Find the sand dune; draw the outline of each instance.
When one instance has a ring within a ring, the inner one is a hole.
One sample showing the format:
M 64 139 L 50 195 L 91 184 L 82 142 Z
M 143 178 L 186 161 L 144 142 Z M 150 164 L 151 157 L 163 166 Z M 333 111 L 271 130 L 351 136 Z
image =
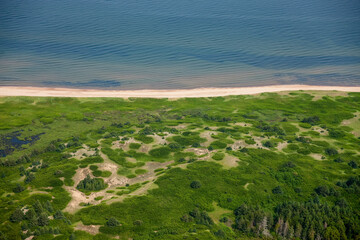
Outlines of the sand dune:
M 195 97 L 213 97 L 218 96 L 241 95 L 256 94 L 266 92 L 294 91 L 301 90 L 311 90 L 334 91 L 356 92 L 360 92 L 360 87 L 329 86 L 298 85 L 274 85 L 270 86 L 249 87 L 229 88 L 208 88 L 186 89 L 155 90 L 150 89 L 140 90 L 107 90 L 85 89 L 57 88 L 35 87 L 8 87 L 6 86 L 0 87 L 0 96 L 33 96 L 46 97 L 50 96 L 55 97 L 104 97 L 127 98 L 132 97 L 155 98 L 172 98 Z

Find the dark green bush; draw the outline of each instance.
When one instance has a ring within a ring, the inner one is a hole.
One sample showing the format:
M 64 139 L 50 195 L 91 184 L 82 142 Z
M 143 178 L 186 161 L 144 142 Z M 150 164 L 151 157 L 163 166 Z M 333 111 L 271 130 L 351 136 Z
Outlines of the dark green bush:
M 120 225 L 119 221 L 115 218 L 113 217 L 111 217 L 106 223 L 107 226 L 110 227 L 116 227 Z
M 219 141 L 215 141 L 211 143 L 210 146 L 214 149 L 223 149 L 227 147 L 227 144 L 223 142 Z
M 154 157 L 161 158 L 167 157 L 170 153 L 171 152 L 169 148 L 167 147 L 159 147 L 161 148 L 156 148 L 149 151 L 149 154 Z
M 201 186 L 201 185 L 200 181 L 193 181 L 192 183 L 191 181 L 190 187 L 196 189 L 200 188 Z

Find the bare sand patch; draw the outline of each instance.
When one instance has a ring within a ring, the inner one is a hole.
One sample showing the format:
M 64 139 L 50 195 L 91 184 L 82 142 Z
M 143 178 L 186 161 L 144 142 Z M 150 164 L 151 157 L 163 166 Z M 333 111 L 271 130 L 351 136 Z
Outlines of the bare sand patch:
M 139 149 L 140 152 L 145 153 L 149 152 L 150 148 L 151 148 L 150 145 L 144 144 L 143 143 Z
M 322 161 L 325 159 L 322 159 L 323 155 L 314 153 L 312 153 L 308 156 L 310 156 L 316 160 Z
M 29 193 L 30 195 L 37 194 L 44 194 L 51 195 L 49 192 L 37 190 L 36 191 L 32 191 Z
M 126 159 L 127 161 L 132 163 L 136 163 L 138 161 L 134 158 L 131 158 L 127 157 Z
M 222 164 L 225 169 L 229 169 L 235 167 L 239 166 L 238 165 L 239 160 L 240 161 L 237 157 L 230 155 L 226 154 L 225 158 L 223 160 L 219 161 L 216 161 Z
M 322 136 L 328 136 L 328 132 L 327 130 L 322 128 L 318 126 L 314 126 L 313 125 L 312 130 L 317 132 Z
M 147 173 L 136 176 L 135 178 L 129 179 L 129 184 L 133 184 L 146 181 L 151 181 L 158 177 L 155 175 L 157 174 L 153 171 L 159 168 L 164 168 L 168 166 L 170 164 L 174 162 L 172 161 L 168 161 L 170 162 L 159 163 L 161 162 L 146 162 L 144 167 L 142 167 L 142 168 L 147 170 L 148 172 Z
M 265 139 L 266 138 L 255 136 L 253 138 L 256 143 L 252 145 L 247 146 L 250 147 L 256 148 L 258 147 L 267 149 L 269 148 L 263 147 L 262 143 L 263 139 L 264 141 Z
M 244 189 L 247 190 L 248 190 L 248 186 L 251 184 L 254 184 L 252 183 L 247 183 L 244 185 Z
M 73 178 L 73 179 L 75 183 L 75 185 L 78 185 L 80 181 L 84 179 L 88 174 L 91 177 L 93 177 L 91 170 L 88 168 L 78 168 L 76 171 L 76 173 Z
M 186 152 L 192 152 L 199 156 L 206 154 L 210 153 L 209 152 L 209 150 L 205 148 L 206 149 L 202 148 L 189 148 L 184 151 Z
M 188 124 L 178 124 L 180 125 L 174 126 L 175 129 L 180 130 L 185 129 L 190 125 Z
M 237 126 L 246 127 L 250 127 L 253 125 L 251 123 L 241 122 L 237 122 L 235 123 L 230 123 L 230 125 Z
M 81 222 L 80 222 L 75 226 L 75 230 L 78 230 L 87 232 L 93 235 L 95 235 L 99 233 L 99 229 L 101 225 L 85 225 Z
M 130 149 L 130 147 L 129 147 L 131 143 L 140 143 L 141 145 L 141 142 L 137 141 L 133 138 L 132 137 L 127 140 L 123 141 L 122 140 L 118 140 L 113 142 L 111 148 L 114 149 L 123 149 L 125 151 L 129 151 Z
M 319 92 L 313 91 L 309 91 L 309 93 L 313 96 L 314 96 L 312 100 L 312 101 L 316 101 L 322 99 L 322 97 L 326 96 L 335 97 L 341 96 L 345 97 L 349 95 L 348 94 L 347 92 L 335 91 L 323 91 Z
M 160 136 L 156 134 L 150 136 L 154 138 L 154 145 L 157 144 L 161 145 L 168 144 L 170 143 L 165 139 L 168 137 L 170 137 L 174 134 L 169 134 L 165 137 L 166 136 Z
M 207 147 L 211 144 L 212 140 L 213 142 L 214 140 L 211 135 L 216 134 L 218 133 L 214 131 L 206 131 L 201 133 L 200 132 L 200 137 L 203 138 L 207 139 L 206 140 L 206 142 L 202 143 L 201 142 L 201 146 Z
M 239 141 L 235 141 L 231 146 L 232 149 L 234 150 L 238 150 L 240 149 L 248 146 L 248 144 L 246 144 L 244 140 L 237 140 Z
M 82 149 L 78 149 L 75 153 L 71 153 L 71 154 L 75 159 L 80 160 L 86 158 L 86 157 L 94 155 L 97 152 L 93 149 L 90 149 L 87 145 L 83 144 L 82 147 L 83 147 Z
M 95 200 L 95 198 L 102 196 L 102 200 L 108 200 L 114 197 L 114 194 L 106 192 L 111 189 L 115 189 L 118 186 L 124 186 L 129 180 L 125 177 L 118 176 L 117 173 L 118 165 L 109 160 L 107 156 L 100 151 L 100 156 L 104 159 L 104 163 L 97 164 L 100 169 L 112 172 L 111 177 L 103 179 L 105 183 L 108 184 L 108 188 L 97 192 L 93 192 L 87 195 L 80 191 L 75 188 L 79 183 L 82 180 L 88 175 L 93 176 L 91 170 L 88 168 L 81 168 L 77 169 L 75 175 L 73 176 L 74 186 L 63 186 L 71 195 L 71 199 L 64 211 L 72 213 L 76 212 L 77 210 L 81 208 L 80 203 L 95 205 L 100 203 L 102 201 Z
M 280 142 L 279 144 L 278 142 L 277 148 L 276 146 L 277 150 L 281 151 L 285 148 L 287 147 L 288 143 L 286 142 Z
M 148 170 L 148 172 L 144 174 L 139 175 L 134 178 L 128 179 L 127 183 L 131 185 L 138 183 L 142 183 L 148 181 L 150 182 L 144 185 L 143 185 L 138 189 L 133 192 L 119 196 L 115 199 L 111 199 L 105 203 L 110 204 L 114 202 L 118 202 L 121 201 L 130 196 L 135 196 L 147 194 L 148 190 L 153 189 L 157 187 L 155 183 L 154 184 L 155 181 L 158 177 L 154 171 L 156 169 L 160 168 L 164 168 L 173 163 L 173 160 L 168 162 L 161 163 L 157 162 L 146 162 L 145 166 L 142 168 Z
M 208 213 L 209 215 L 213 220 L 216 224 L 219 224 L 220 221 L 219 221 L 222 216 L 228 214 L 232 213 L 232 211 L 228 209 L 223 208 L 219 206 L 214 202 L 213 203 L 214 210 Z

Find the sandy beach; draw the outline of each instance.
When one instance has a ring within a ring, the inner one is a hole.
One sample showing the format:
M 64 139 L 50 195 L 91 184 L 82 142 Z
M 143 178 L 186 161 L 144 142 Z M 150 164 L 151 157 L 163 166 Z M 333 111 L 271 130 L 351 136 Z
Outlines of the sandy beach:
M 27 96 L 50 97 L 102 97 L 125 98 L 133 97 L 152 98 L 180 98 L 189 97 L 193 98 L 200 97 L 211 97 L 237 95 L 246 95 L 257 94 L 267 92 L 273 92 L 307 90 L 334 91 L 353 92 L 360 92 L 360 87 L 329 86 L 298 85 L 272 85 L 270 86 L 249 87 L 229 88 L 207 88 L 185 89 L 154 90 L 150 89 L 146 90 L 107 90 L 85 89 L 57 88 L 35 87 L 0 87 L 0 96 Z

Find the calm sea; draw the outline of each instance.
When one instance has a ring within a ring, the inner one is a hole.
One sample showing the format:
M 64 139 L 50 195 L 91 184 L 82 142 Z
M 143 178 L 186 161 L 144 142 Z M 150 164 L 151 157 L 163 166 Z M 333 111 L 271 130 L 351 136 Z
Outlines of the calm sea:
M 360 0 L 175 0 L 0 0 L 0 85 L 68 87 L 77 88 L 143 89 L 152 88 L 161 89 L 207 87 L 231 87 L 279 84 L 350 85 L 360 85 Z

